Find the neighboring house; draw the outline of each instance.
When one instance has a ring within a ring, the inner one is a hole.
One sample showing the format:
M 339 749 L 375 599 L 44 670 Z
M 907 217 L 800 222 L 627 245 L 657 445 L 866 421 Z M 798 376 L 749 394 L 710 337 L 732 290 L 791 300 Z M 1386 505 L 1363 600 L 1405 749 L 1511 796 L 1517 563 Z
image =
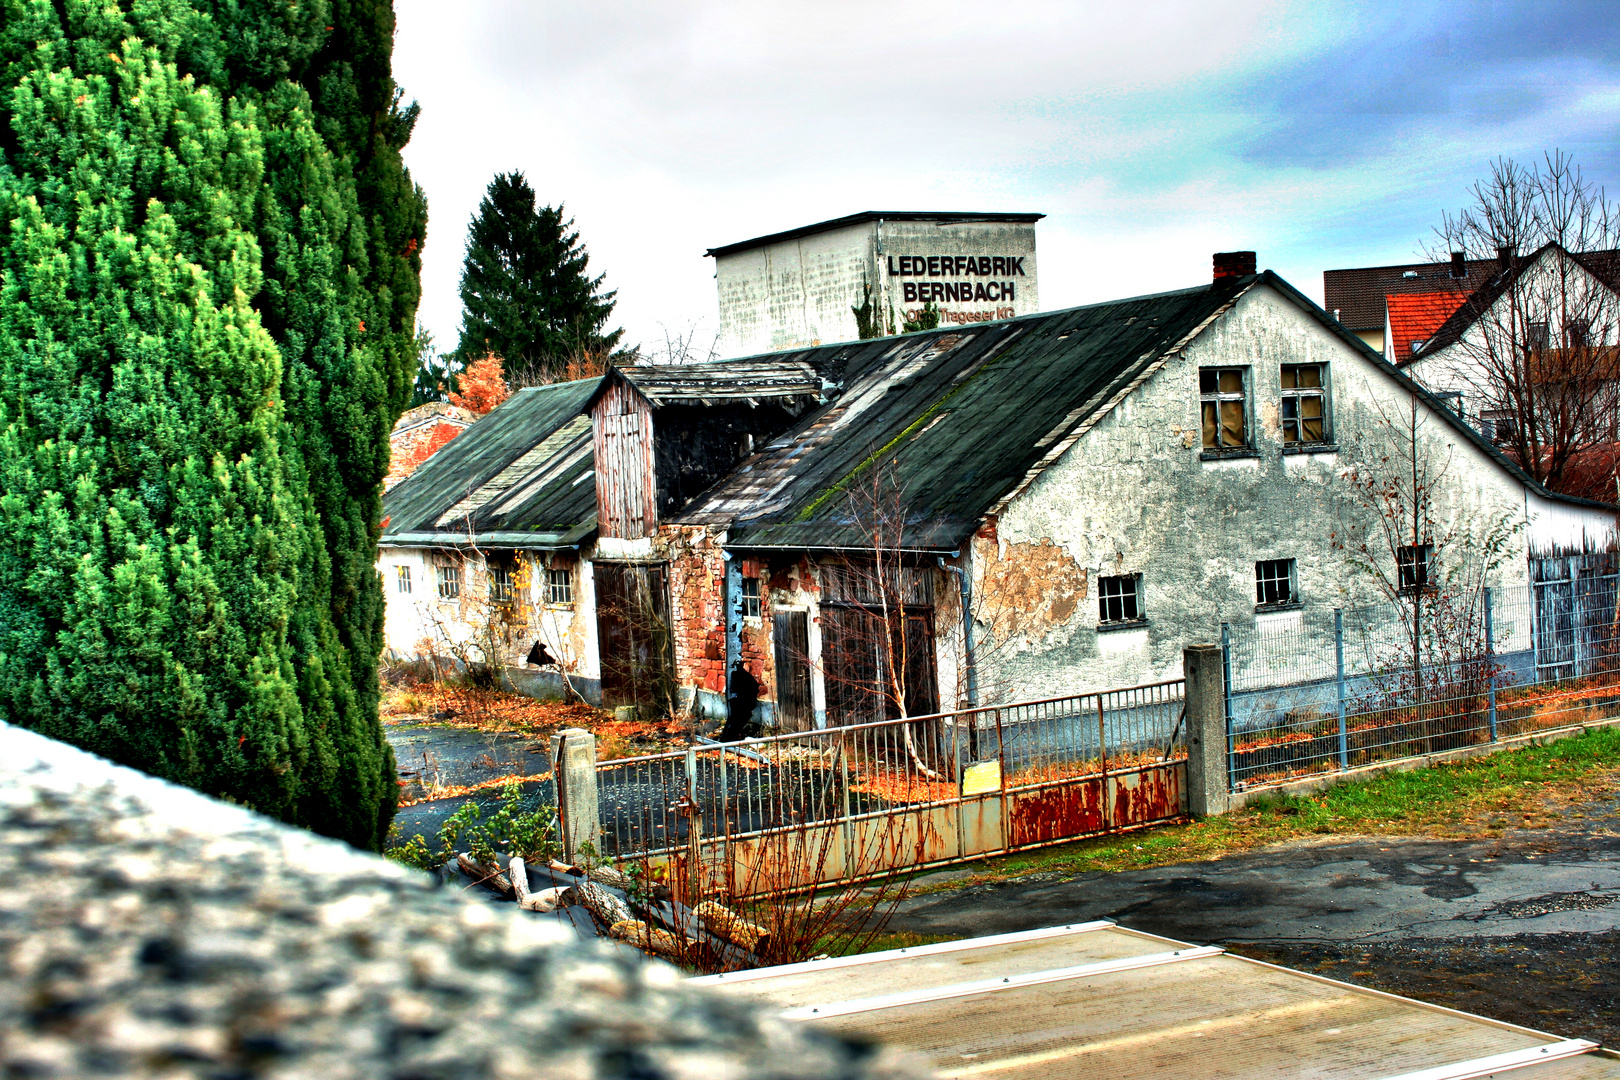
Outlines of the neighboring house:
M 487 663 L 492 655 L 522 690 L 556 691 L 565 681 L 590 701 L 601 696 L 590 554 L 596 519 L 591 423 L 581 410 L 598 382 L 592 379 L 519 390 L 384 495 L 379 567 L 387 600 L 386 647 L 395 655 L 435 654 L 455 662 Z
M 785 730 L 1006 700 L 1041 698 L 1178 676 L 1185 645 L 1218 640 L 1222 623 L 1308 635 L 1336 608 L 1374 600 L 1372 588 L 1351 570 L 1334 537 L 1384 524 L 1354 493 L 1350 476 L 1377 468 L 1392 439 L 1391 417 L 1416 416 L 1422 451 L 1446 459 L 1433 499 L 1440 522 L 1481 530 L 1498 520 L 1521 526 L 1493 585 L 1524 587 L 1540 561 L 1609 550 L 1614 508 L 1547 493 L 1437 400 L 1273 273 L 1255 273 L 1252 252 L 1217 256 L 1213 283 L 1185 290 L 999 321 L 712 364 L 614 369 L 576 399 L 592 418 L 597 508 L 570 514 L 572 544 L 597 531 L 588 556 L 596 592 L 577 595 L 575 620 L 595 623 L 605 701 L 662 702 L 710 716 L 724 715 L 728 690 L 757 705 L 755 717 Z M 467 471 L 472 494 L 520 455 L 548 476 L 569 476 L 528 436 Z M 456 520 L 437 496 L 436 522 Z
M 715 259 L 720 321 L 717 348 L 720 356 L 741 356 L 895 333 L 931 305 L 943 326 L 1000 319 L 1039 311 L 1034 224 L 1045 215 L 1037 213 L 887 212 L 869 211 L 709 249 L 706 254 Z
M 390 436 L 390 468 L 384 480 L 384 491 L 388 490 L 411 474 L 429 457 L 472 424 L 476 417 L 467 409 L 441 402 L 431 402 L 406 411 L 396 423 Z
M 1324 309 L 1371 348 L 1393 362 L 1403 359 L 1389 339 L 1387 302 L 1390 295 L 1452 293 L 1465 297 L 1490 279 L 1498 267 L 1497 260 L 1470 260 L 1457 253 L 1447 262 L 1406 264 L 1324 271 Z
M 1613 347 L 1620 342 L 1620 252 L 1570 253 L 1551 242 L 1526 257 L 1499 260 L 1492 275 L 1460 301 L 1446 319 L 1408 354 L 1391 358 L 1431 391 L 1450 400 L 1489 440 L 1513 446 L 1516 426 L 1533 399 L 1560 415 L 1543 418 L 1550 432 L 1575 408 L 1593 418 L 1620 416 L 1620 370 Z M 1618 438 L 1619 431 L 1585 432 L 1576 440 L 1586 446 Z M 1523 392 L 1527 384 L 1540 392 L 1533 398 Z

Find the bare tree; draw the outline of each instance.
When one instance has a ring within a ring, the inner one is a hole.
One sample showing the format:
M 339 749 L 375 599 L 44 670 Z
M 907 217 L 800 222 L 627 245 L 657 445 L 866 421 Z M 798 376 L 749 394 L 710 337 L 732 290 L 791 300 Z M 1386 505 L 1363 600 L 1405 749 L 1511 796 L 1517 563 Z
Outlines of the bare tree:
M 1505 158 L 1493 162 L 1489 179 L 1474 184 L 1471 204 L 1456 214 L 1446 213 L 1428 253 L 1434 258 L 1458 251 L 1471 258 L 1499 260 L 1498 274 L 1464 303 L 1473 324 L 1454 346 L 1460 371 L 1473 370 L 1480 413 L 1492 422 L 1490 434 L 1537 480 L 1553 490 L 1612 497 L 1609 468 L 1582 467 L 1582 459 L 1598 447 L 1616 442 L 1620 377 L 1620 298 L 1613 288 L 1620 265 L 1620 212 L 1563 152 L 1553 152 L 1539 165 L 1525 166 Z M 1598 483 L 1598 491 L 1576 490 Z
M 1491 671 L 1485 648 L 1483 597 L 1490 577 L 1509 556 L 1511 541 L 1524 525 L 1507 514 L 1442 513 L 1436 502 L 1453 460 L 1431 411 L 1412 393 L 1405 404 L 1390 411 L 1378 406 L 1381 423 L 1365 445 L 1362 459 L 1346 470 L 1345 479 L 1361 513 L 1333 532 L 1333 543 L 1351 567 L 1398 616 L 1400 628 L 1397 647 L 1371 645 L 1370 666 L 1393 675 L 1384 688 L 1387 697 L 1415 707 L 1421 725 L 1430 711 L 1441 717 L 1468 711 L 1463 705 L 1480 694 Z M 1430 710 L 1429 703 L 1452 702 L 1456 707 Z

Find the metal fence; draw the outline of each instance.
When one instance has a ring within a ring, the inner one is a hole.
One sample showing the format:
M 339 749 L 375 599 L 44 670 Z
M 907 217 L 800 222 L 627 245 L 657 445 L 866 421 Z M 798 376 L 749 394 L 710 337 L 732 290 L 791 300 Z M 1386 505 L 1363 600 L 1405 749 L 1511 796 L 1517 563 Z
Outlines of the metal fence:
M 1614 574 L 1544 580 L 1510 590 L 1483 590 L 1461 597 L 1419 593 L 1389 604 L 1317 614 L 1298 611 L 1259 614 L 1254 628 L 1221 627 L 1226 672 L 1229 769 L 1234 789 L 1495 740 L 1502 736 L 1611 716 L 1620 700 L 1620 618 Z
M 987 791 L 1009 793 L 1184 757 L 1182 680 L 1045 700 L 984 707 L 903 720 L 889 720 L 719 744 L 702 744 L 677 752 L 601 761 L 597 765 L 597 795 L 604 856 L 620 859 L 662 854 L 691 845 L 694 831 L 703 842 L 736 840 L 776 830 L 948 805 Z

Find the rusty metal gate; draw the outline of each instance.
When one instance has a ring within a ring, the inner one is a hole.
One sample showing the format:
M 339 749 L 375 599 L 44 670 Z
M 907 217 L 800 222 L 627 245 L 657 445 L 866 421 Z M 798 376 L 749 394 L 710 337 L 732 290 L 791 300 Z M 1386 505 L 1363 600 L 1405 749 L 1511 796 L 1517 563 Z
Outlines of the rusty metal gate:
M 1136 687 L 690 748 L 680 752 L 598 762 L 597 783 L 603 854 L 624 863 L 643 862 L 708 894 L 722 892 L 735 897 L 878 876 L 903 868 L 940 865 L 1130 829 L 1173 819 L 1185 813 L 1185 755 L 1182 745 L 1183 681 L 1177 680 Z

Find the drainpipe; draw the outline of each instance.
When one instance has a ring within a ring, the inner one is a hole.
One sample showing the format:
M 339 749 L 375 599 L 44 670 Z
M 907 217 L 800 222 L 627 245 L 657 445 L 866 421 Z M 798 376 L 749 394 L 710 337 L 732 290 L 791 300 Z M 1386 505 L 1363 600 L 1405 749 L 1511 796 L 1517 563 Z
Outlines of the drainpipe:
M 722 698 L 728 703 L 730 671 L 741 656 L 740 634 L 741 628 L 741 583 L 740 564 L 730 551 L 722 550 L 724 564 L 723 591 L 723 614 L 725 629 L 725 668 L 723 682 Z
M 967 703 L 969 707 L 978 707 L 978 692 L 973 623 L 971 612 L 971 584 L 969 578 L 961 568 L 947 564 L 943 556 L 938 556 L 939 567 L 957 576 L 959 586 L 966 659 L 967 691 Z M 952 558 L 959 557 L 959 553 L 953 553 Z

